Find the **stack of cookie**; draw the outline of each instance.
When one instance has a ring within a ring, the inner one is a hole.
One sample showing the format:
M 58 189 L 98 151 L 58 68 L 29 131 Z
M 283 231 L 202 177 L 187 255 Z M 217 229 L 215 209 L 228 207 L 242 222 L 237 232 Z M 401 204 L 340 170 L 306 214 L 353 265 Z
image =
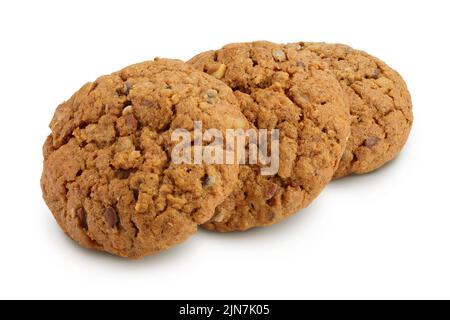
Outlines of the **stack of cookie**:
M 226 232 L 271 225 L 307 207 L 332 179 L 373 171 L 394 158 L 406 142 L 413 121 L 411 100 L 406 86 L 400 75 L 380 60 L 347 46 L 318 43 L 297 43 L 282 45 L 266 42 L 230 44 L 219 50 L 202 53 L 187 62 L 159 59 L 134 65 L 85 85 L 68 100 L 58 107 L 50 124 L 51 132 L 44 145 L 44 168 L 41 181 L 44 199 L 61 227 L 69 236 L 84 247 L 101 250 L 124 257 L 138 258 L 161 251 L 185 240 L 201 226 L 210 230 Z M 244 161 L 228 143 L 214 144 L 215 153 L 228 154 L 234 161 L 196 161 L 200 139 L 200 159 L 213 140 L 204 137 L 213 131 L 216 137 L 227 137 L 230 130 L 241 132 L 252 129 L 278 133 L 278 170 L 270 174 L 262 174 L 263 163 Z M 173 157 L 180 144 L 173 136 L 191 138 L 185 145 L 183 162 Z

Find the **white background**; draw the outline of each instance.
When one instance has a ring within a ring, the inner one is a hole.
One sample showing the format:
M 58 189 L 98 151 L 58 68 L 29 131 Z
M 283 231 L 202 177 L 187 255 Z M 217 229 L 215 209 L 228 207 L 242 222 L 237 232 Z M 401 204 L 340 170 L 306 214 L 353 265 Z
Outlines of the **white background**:
M 448 30 L 450 30 L 448 1 L 350 1 L 174 1 L 2 1 L 0 5 L 0 89 L 1 95 L 0 138 L 0 298 L 146 298 L 150 299 L 277 298 L 450 298 L 450 206 L 449 173 L 450 79 Z M 310 41 L 342 42 L 364 50 L 386 61 L 404 76 L 413 97 L 415 121 L 409 142 L 399 158 L 381 170 L 365 176 L 352 177 L 331 183 L 312 206 L 293 217 L 273 227 L 241 233 L 223 235 L 202 231 L 183 244 L 163 253 L 137 261 L 129 261 L 85 250 L 77 246 L 60 231 L 41 197 L 39 182 L 42 166 L 41 146 L 49 130 L 47 126 L 57 105 L 66 99 L 84 83 L 133 63 L 151 59 L 155 56 L 186 59 L 204 50 L 218 48 L 227 43 L 254 40 L 269 40 L 277 42 Z

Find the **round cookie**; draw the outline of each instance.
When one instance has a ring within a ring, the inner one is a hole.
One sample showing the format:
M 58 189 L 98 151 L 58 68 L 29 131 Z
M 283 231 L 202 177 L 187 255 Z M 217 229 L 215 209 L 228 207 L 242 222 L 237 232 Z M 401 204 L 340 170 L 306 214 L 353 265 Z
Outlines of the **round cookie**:
M 335 73 L 345 92 L 350 106 L 350 111 L 352 118 L 351 135 L 338 169 L 335 174 L 335 179 L 351 174 L 361 174 L 370 172 L 382 166 L 394 158 L 399 153 L 406 142 L 413 122 L 412 105 L 411 98 L 405 83 L 399 74 L 383 62 L 362 51 L 355 50 L 348 46 L 339 44 L 311 43 L 297 43 L 306 49 L 315 52 L 328 64 L 331 71 Z
M 241 166 L 238 185 L 232 194 L 216 209 L 215 216 L 203 226 L 208 229 L 223 232 L 248 229 L 254 227 L 271 225 L 289 216 L 310 204 L 332 178 L 344 150 L 350 131 L 349 109 L 344 100 L 344 94 L 337 80 L 317 55 L 296 45 L 279 45 L 268 42 L 230 44 L 219 50 L 202 53 L 187 62 L 196 68 L 214 76 L 229 85 L 234 91 L 244 115 L 256 129 L 279 129 L 280 135 L 279 149 L 280 153 L 279 170 L 276 175 L 266 176 L 260 174 L 261 164 Z
M 227 128 L 246 128 L 248 124 L 238 107 L 233 93 L 226 85 L 180 61 L 156 59 L 155 60 L 134 65 L 85 85 L 68 100 L 58 107 L 50 124 L 51 132 L 43 147 L 44 165 L 41 183 L 44 199 L 59 224 L 68 235 L 84 247 L 106 251 L 119 256 L 137 258 L 163 250 L 186 239 L 197 230 L 197 225 L 205 222 L 213 216 L 215 208 L 232 190 L 238 178 L 238 165 L 175 164 L 171 158 L 173 148 L 178 142 L 170 138 L 175 129 L 184 128 L 192 135 L 195 121 L 202 121 L 203 129 L 214 128 L 224 133 Z

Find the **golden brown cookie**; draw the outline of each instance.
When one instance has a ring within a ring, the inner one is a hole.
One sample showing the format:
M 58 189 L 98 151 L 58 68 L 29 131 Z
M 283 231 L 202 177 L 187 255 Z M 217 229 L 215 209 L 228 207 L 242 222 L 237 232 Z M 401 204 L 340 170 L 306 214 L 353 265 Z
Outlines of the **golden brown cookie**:
M 345 92 L 350 106 L 350 111 L 352 118 L 351 135 L 339 167 L 335 174 L 335 179 L 351 174 L 361 174 L 370 172 L 382 166 L 394 158 L 399 153 L 406 142 L 413 122 L 412 105 L 411 98 L 406 85 L 401 76 L 382 61 L 362 51 L 355 50 L 348 46 L 339 44 L 311 43 L 296 43 L 306 49 L 315 52 L 328 64 L 331 71 L 335 73 Z
M 258 129 L 280 129 L 280 166 L 277 174 L 270 176 L 260 175 L 260 165 L 251 165 L 241 166 L 238 185 L 232 194 L 216 210 L 215 216 L 203 226 L 208 229 L 224 232 L 236 230 L 245 230 L 253 227 L 270 225 L 287 217 L 310 204 L 332 178 L 344 150 L 349 134 L 350 123 L 348 106 L 345 102 L 343 92 L 338 82 L 318 56 L 311 51 L 305 50 L 298 45 L 279 45 L 268 42 L 230 44 L 219 50 L 202 53 L 189 61 L 194 67 L 218 78 L 231 87 L 239 101 L 241 110 L 252 125 Z
M 174 164 L 171 160 L 172 149 L 176 143 L 171 138 L 172 131 L 182 128 L 192 132 L 195 121 L 202 121 L 203 129 L 214 128 L 223 131 L 228 128 L 240 128 L 248 126 L 245 118 L 240 112 L 235 98 L 231 90 L 221 82 L 179 61 L 157 60 L 134 65 L 85 85 L 67 101 L 58 107 L 50 124 L 51 132 L 44 145 L 44 166 L 41 182 L 44 198 L 59 224 L 68 235 L 84 247 L 106 251 L 120 256 L 137 258 L 160 251 L 184 240 L 197 230 L 197 225 L 205 222 L 213 216 L 215 208 L 232 190 L 237 180 L 238 170 L 237 165 Z

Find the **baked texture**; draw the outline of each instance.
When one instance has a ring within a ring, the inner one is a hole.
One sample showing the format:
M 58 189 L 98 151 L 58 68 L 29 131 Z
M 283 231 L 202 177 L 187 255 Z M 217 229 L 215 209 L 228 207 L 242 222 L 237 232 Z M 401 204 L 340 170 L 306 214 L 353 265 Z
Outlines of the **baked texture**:
M 183 128 L 193 132 L 193 121 L 202 121 L 203 129 L 216 128 L 223 132 L 227 128 L 242 128 L 248 125 L 231 90 L 221 82 L 197 70 L 180 61 L 157 59 L 130 66 L 118 72 L 98 78 L 95 82 L 86 84 L 67 101 L 58 107 L 50 124 L 51 132 L 43 147 L 44 165 L 41 183 L 44 199 L 62 229 L 73 239 L 86 248 L 102 250 L 119 256 L 137 258 L 157 252 L 183 241 L 196 231 L 197 225 L 205 222 L 213 216 L 215 208 L 232 190 L 237 181 L 238 169 L 236 165 L 206 165 L 174 164 L 171 160 L 171 150 L 177 142 L 170 141 L 173 130 Z
M 230 44 L 219 50 L 201 53 L 188 62 L 198 69 L 212 75 L 221 80 L 233 89 L 238 100 L 242 112 L 253 126 L 258 129 L 280 129 L 280 167 L 278 173 L 272 176 L 264 176 L 260 174 L 260 165 L 241 165 L 238 184 L 234 192 L 216 210 L 215 216 L 202 227 L 222 232 L 245 230 L 255 227 L 271 225 L 289 216 L 310 204 L 332 178 L 344 150 L 350 131 L 349 109 L 344 100 L 344 95 L 339 83 L 318 56 L 311 51 L 305 50 L 298 44 L 280 45 L 268 42 Z
M 378 59 L 362 51 L 356 50 L 348 46 L 339 44 L 313 43 L 296 43 L 307 50 L 313 51 L 323 59 L 340 82 L 346 94 L 352 118 L 351 135 L 339 166 L 335 174 L 335 179 L 352 174 L 364 174 L 375 170 L 396 157 L 406 143 L 413 122 L 412 105 L 411 98 L 406 85 L 401 76 L 386 64 Z

